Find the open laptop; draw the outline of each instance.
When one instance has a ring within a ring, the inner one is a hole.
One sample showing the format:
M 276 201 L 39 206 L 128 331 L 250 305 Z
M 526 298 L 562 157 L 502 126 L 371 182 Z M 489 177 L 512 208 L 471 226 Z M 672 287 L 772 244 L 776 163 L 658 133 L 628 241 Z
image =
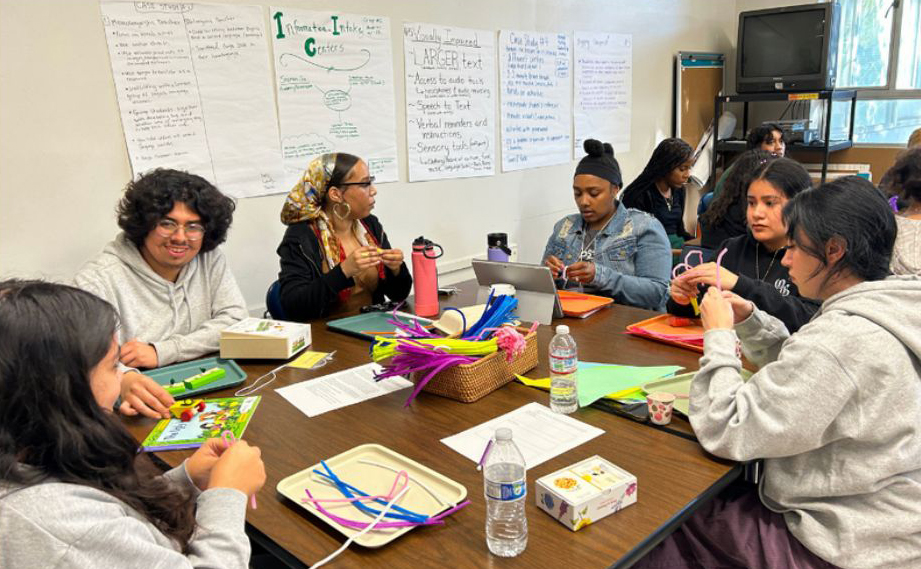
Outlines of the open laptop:
M 515 287 L 518 304 L 517 315 L 521 320 L 550 325 L 553 317 L 560 318 L 564 316 L 551 270 L 547 266 L 521 263 L 502 262 L 474 259 L 472 265 L 479 286 L 477 294 L 477 303 L 484 303 L 488 297 L 490 286 L 494 284 L 507 283 Z

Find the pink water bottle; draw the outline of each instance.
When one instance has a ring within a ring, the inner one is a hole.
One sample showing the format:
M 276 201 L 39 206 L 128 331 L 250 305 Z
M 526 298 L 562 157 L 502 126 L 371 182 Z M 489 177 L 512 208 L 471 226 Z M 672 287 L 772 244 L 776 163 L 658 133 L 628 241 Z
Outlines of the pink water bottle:
M 421 236 L 414 240 L 412 254 L 415 314 L 419 316 L 437 316 L 439 312 L 436 259 L 443 255 L 443 250 L 441 246 Z M 438 253 L 434 254 L 437 246 Z

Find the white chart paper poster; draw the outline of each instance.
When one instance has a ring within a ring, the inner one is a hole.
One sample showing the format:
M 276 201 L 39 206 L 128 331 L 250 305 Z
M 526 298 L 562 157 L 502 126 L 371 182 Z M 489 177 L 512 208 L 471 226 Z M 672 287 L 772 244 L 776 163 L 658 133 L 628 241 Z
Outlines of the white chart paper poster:
M 125 137 L 132 168 L 136 176 L 158 166 L 187 170 L 208 179 L 224 192 L 239 198 L 287 191 L 284 184 L 262 8 L 258 7 L 183 3 L 167 4 L 144 2 L 106 2 L 100 3 Z
M 502 170 L 508 171 L 570 162 L 572 155 L 571 128 L 571 95 L 570 64 L 571 42 L 567 34 L 526 32 L 501 30 L 499 36 L 499 49 L 501 80 L 501 94 Z
M 489 175 L 495 174 L 495 32 L 406 22 L 403 27 L 405 66 L 406 109 L 409 179 L 415 181 Z
M 364 159 L 378 182 L 398 181 L 398 171 L 391 40 L 389 18 L 272 7 L 274 53 L 282 149 L 287 185 L 293 186 L 312 158 L 326 152 L 348 152 Z
M 582 142 L 589 137 L 611 143 L 616 153 L 630 151 L 632 69 L 632 35 L 576 32 L 574 56 L 575 98 L 575 145 L 577 157 L 581 155 Z

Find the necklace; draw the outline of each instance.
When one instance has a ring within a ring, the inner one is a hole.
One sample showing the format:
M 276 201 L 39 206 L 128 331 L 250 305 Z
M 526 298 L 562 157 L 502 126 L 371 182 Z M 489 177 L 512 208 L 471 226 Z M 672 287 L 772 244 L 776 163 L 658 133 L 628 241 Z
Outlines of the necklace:
M 588 231 L 588 227 L 585 227 L 582 234 L 582 240 L 579 258 L 582 261 L 592 261 L 594 257 L 594 251 L 588 251 L 593 245 L 598 236 L 601 233 L 601 229 L 597 231 L 587 245 L 585 242 L 585 236 Z
M 755 277 L 759 280 L 764 281 L 769 273 L 776 259 L 778 253 L 781 249 L 775 250 L 770 263 L 768 267 L 763 276 L 759 276 L 760 274 L 758 247 L 756 242 L 755 261 L 755 267 L 756 271 Z

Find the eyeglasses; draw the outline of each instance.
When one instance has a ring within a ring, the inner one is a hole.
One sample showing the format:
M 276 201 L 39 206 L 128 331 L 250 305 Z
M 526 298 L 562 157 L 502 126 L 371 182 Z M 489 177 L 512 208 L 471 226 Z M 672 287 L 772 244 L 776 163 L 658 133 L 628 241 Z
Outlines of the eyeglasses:
M 170 237 L 176 233 L 179 229 L 180 225 L 174 221 L 167 218 L 159 221 L 154 230 L 162 237 Z M 196 241 L 201 240 L 205 232 L 203 224 L 192 222 L 182 226 L 186 238 L 190 241 Z
M 338 186 L 356 186 L 361 188 L 367 191 L 374 183 L 376 177 L 372 176 L 367 180 L 369 181 L 339 183 Z

